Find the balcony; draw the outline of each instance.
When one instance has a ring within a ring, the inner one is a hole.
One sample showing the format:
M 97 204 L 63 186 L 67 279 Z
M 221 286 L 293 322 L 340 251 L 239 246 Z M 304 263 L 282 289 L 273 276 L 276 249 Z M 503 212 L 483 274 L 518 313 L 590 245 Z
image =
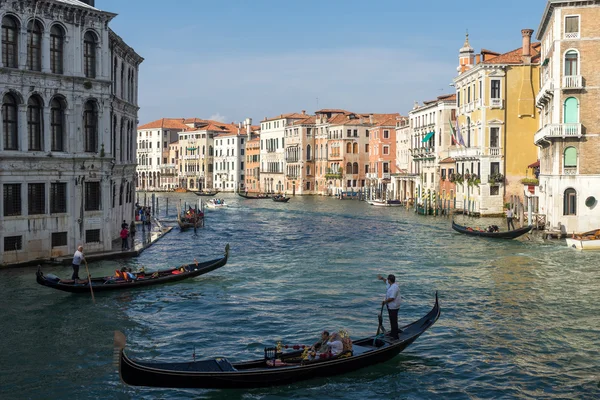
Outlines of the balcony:
M 537 132 L 534 137 L 534 143 L 537 144 L 543 140 L 547 140 L 561 138 L 580 138 L 582 135 L 582 125 L 579 123 L 572 123 L 568 124 L 550 124 L 544 127 Z
M 490 101 L 490 108 L 502 108 L 503 104 L 503 100 L 498 98 L 491 98 Z
M 451 148 L 448 155 L 456 160 L 479 159 L 481 155 L 481 149 L 478 147 L 458 147 L 454 149 Z
M 569 40 L 575 39 L 579 39 L 580 37 L 580 33 L 578 32 L 565 32 L 564 35 L 564 39 Z
M 185 155 L 181 157 L 183 158 L 181 159 L 186 160 L 195 160 L 200 159 L 200 155 Z
M 498 147 L 491 147 L 487 148 L 487 154 L 490 156 L 497 157 L 502 156 L 502 149 Z
M 552 79 L 548 78 L 537 95 L 536 98 L 536 104 L 538 107 L 550 101 L 554 94 L 554 82 Z
M 581 75 L 572 75 L 570 76 L 563 76 L 562 86 L 563 90 L 571 90 L 582 89 L 583 87 L 583 80 Z
M 577 169 L 576 165 L 575 167 L 568 166 L 570 167 L 565 166 L 563 170 L 563 175 L 571 176 L 576 175 L 577 175 Z

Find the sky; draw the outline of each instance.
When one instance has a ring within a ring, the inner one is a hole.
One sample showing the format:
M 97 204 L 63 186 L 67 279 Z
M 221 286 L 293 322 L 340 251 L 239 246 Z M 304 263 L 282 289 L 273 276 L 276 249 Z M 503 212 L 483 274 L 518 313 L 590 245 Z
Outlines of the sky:
M 416 101 L 420 103 L 453 92 L 452 81 L 457 72 L 458 54 L 468 30 L 471 45 L 478 53 L 482 48 L 499 52 L 510 51 L 522 46 L 521 28 L 538 29 L 547 0 L 505 0 L 500 3 L 470 0 L 455 1 L 441 0 L 410 1 L 402 0 L 169 0 L 96 0 L 96 8 L 118 14 L 110 24 L 111 28 L 145 59 L 139 70 L 139 124 L 162 118 L 193 117 L 238 123 L 249 117 L 254 123 L 286 113 L 305 111 L 312 114 L 322 108 L 340 108 L 359 113 L 397 113 L 407 115 Z

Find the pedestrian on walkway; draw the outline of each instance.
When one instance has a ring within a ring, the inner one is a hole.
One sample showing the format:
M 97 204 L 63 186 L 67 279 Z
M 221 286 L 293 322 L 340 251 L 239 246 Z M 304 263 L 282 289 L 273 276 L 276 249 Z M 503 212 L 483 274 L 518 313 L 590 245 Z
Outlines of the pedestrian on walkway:
M 129 233 L 128 229 L 124 227 L 122 230 L 121 229 L 120 236 L 122 240 L 122 251 L 130 249 L 129 248 L 129 242 L 128 244 Z
M 74 280 L 78 280 L 80 279 L 78 274 L 81 262 L 85 260 L 85 258 L 83 254 L 83 246 L 79 245 L 81 246 L 78 246 L 77 250 L 74 254 L 72 264 L 73 271 L 72 278 Z

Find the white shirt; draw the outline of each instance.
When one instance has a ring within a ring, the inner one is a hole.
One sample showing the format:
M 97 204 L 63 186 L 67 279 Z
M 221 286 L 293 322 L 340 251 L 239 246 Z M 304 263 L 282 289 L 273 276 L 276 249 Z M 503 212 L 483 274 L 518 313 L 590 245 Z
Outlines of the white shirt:
M 508 209 L 506 213 L 506 217 L 508 218 L 512 218 L 514 217 L 514 213 L 513 213 L 512 209 Z
M 84 257 L 82 252 L 78 250 L 74 253 L 72 264 L 76 265 L 80 265 L 82 260 Z
M 400 297 L 399 288 L 396 282 L 392 284 L 388 284 L 387 283 L 388 287 L 386 294 L 386 300 L 391 299 L 395 299 L 387 304 L 388 308 L 393 310 L 395 309 L 399 309 L 400 307 Z
M 336 340 L 332 342 L 327 342 L 327 345 L 329 345 L 332 353 L 333 355 L 337 355 L 341 353 L 343 350 L 343 344 L 341 341 L 337 340 Z

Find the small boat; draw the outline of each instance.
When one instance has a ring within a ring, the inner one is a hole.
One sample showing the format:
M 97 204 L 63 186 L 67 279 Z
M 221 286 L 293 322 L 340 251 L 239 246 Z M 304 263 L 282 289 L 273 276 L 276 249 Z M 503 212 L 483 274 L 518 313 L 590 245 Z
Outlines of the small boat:
M 204 216 L 200 216 L 194 220 L 190 218 L 182 218 L 177 220 L 178 225 L 181 231 L 185 231 L 192 228 L 197 227 L 197 228 L 205 226 L 204 225 Z
M 290 197 L 287 197 L 283 195 L 274 195 L 272 198 L 273 201 L 276 202 L 281 202 L 285 203 L 289 201 L 290 199 Z
M 241 197 L 245 198 L 246 199 L 270 199 L 271 197 L 270 195 L 266 194 L 257 194 L 256 196 L 244 194 L 238 192 L 237 194 Z
M 186 193 L 187 191 L 187 189 L 185 188 L 179 187 L 175 189 L 174 188 L 174 192 L 179 193 Z
M 517 229 L 509 231 L 490 232 L 482 230 L 476 230 L 472 228 L 459 225 L 452 221 L 452 228 L 456 231 L 465 234 L 473 236 L 477 236 L 490 238 L 507 239 L 513 239 L 521 236 L 527 233 L 532 230 L 533 226 L 531 225 Z
M 402 331 L 397 339 L 377 334 L 352 342 L 352 350 L 337 356 L 310 361 L 303 359 L 303 350 L 299 350 L 281 353 L 277 348 L 265 348 L 264 358 L 242 362 L 230 362 L 227 358 L 221 357 L 200 361 L 162 362 L 136 361 L 128 357 L 124 350 L 127 338 L 120 332 L 115 332 L 115 347 L 119 352 L 119 372 L 121 380 L 128 385 L 173 388 L 201 388 L 232 389 L 264 387 L 289 384 L 317 377 L 321 378 L 346 373 L 390 360 L 401 352 L 432 326 L 440 316 L 438 297 L 436 293 L 434 306 L 424 317 L 408 325 L 401 327 Z
M 204 196 L 208 197 L 211 196 L 215 196 L 215 195 L 220 192 L 218 191 L 214 190 L 216 191 L 201 191 L 193 192 L 198 196 Z
M 400 200 L 371 200 L 367 202 L 371 205 L 383 207 L 398 207 L 402 205 Z
M 207 207 L 213 209 L 227 207 L 227 204 L 226 204 L 224 199 L 210 199 L 205 203 Z
M 595 230 L 579 234 L 575 234 L 570 238 L 566 238 L 567 246 L 579 250 L 600 250 L 600 228 Z
M 223 257 L 216 259 L 200 263 L 197 262 L 179 267 L 170 268 L 152 273 L 148 272 L 133 274 L 137 277 L 132 280 L 115 279 L 115 276 L 95 278 L 91 278 L 91 283 L 93 292 L 109 291 L 114 290 L 124 290 L 178 281 L 199 276 L 205 274 L 221 267 L 227 263 L 229 252 L 229 243 L 225 248 L 225 253 Z M 55 289 L 73 293 L 90 293 L 89 281 L 85 280 L 74 281 L 70 279 L 64 280 L 52 274 L 44 275 L 39 266 L 35 277 L 38 284 Z

